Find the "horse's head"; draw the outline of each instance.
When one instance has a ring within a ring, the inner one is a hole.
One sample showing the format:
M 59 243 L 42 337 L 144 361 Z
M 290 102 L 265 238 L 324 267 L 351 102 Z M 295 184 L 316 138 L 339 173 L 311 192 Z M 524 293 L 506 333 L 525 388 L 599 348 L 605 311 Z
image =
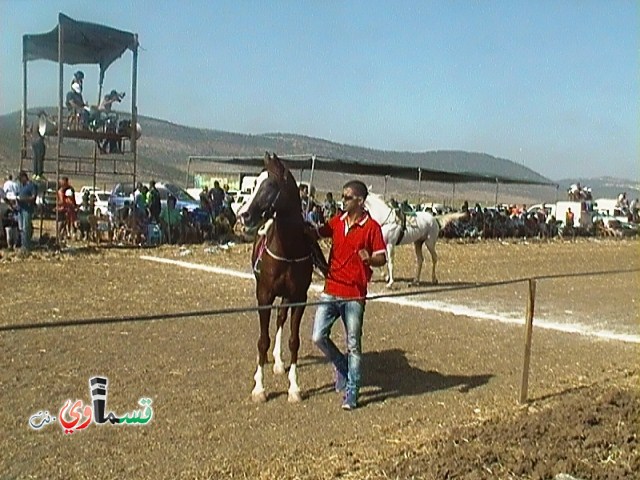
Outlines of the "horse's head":
M 244 226 L 250 228 L 254 227 L 264 219 L 272 217 L 277 213 L 282 216 L 295 215 L 301 218 L 301 203 L 298 188 L 294 178 L 290 172 L 274 153 L 271 157 L 267 152 L 264 158 L 265 170 L 258 176 L 254 190 L 238 212 L 238 216 Z
M 365 207 L 369 212 L 372 218 L 376 220 L 379 223 L 383 223 L 389 216 L 392 209 L 383 199 L 383 198 L 370 191 L 365 201 Z

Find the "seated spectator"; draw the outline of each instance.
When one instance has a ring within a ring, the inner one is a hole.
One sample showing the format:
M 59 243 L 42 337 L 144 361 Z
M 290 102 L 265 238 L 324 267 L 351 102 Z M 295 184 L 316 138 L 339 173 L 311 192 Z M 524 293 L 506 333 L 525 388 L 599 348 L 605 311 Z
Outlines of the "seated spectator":
M 318 204 L 314 204 L 310 211 L 308 212 L 306 220 L 314 227 L 319 227 L 324 224 L 324 219 L 322 206 Z
M 628 200 L 626 196 L 626 192 L 623 192 L 618 195 L 617 200 L 616 207 L 620 208 L 625 214 L 628 210 L 629 206 Z
M 84 74 L 82 71 L 77 71 L 74 75 L 71 85 L 71 90 L 67 93 L 66 100 L 66 107 L 80 117 L 80 126 L 84 128 L 88 126 L 90 118 L 90 111 L 89 106 L 85 102 L 82 95 Z
M 186 208 L 183 208 L 183 217 L 188 220 L 190 226 L 190 230 L 198 237 L 198 241 L 205 240 L 212 240 L 214 236 L 214 229 L 213 220 L 211 214 L 208 212 L 199 208 L 194 210 L 190 215 Z
M 201 239 L 196 227 L 194 225 L 194 220 L 186 207 L 183 207 L 181 211 L 180 224 L 180 243 L 191 243 Z M 194 215 L 202 214 L 208 220 L 210 226 L 210 215 L 204 211 L 198 209 L 194 211 Z
M 126 93 L 119 93 L 115 90 L 112 90 L 111 92 L 105 95 L 103 99 L 98 108 L 99 112 L 104 115 L 103 118 L 113 115 L 117 117 L 112 111 L 112 107 L 115 102 L 120 103 L 124 97 Z
M 131 206 L 129 200 L 125 200 L 123 206 L 117 209 L 115 213 L 115 220 L 116 224 L 125 224 L 128 222 L 131 211 Z
M 97 109 L 98 110 L 93 111 L 91 121 L 100 126 L 104 125 L 106 133 L 117 133 L 118 118 L 116 113 L 112 111 L 112 107 L 113 103 L 120 102 L 125 94 L 113 90 L 104 97 Z M 103 153 L 118 153 L 120 150 L 118 141 L 114 139 L 106 139 L 99 144 L 100 150 Z
M 569 189 L 568 192 L 568 199 L 571 201 L 579 201 L 586 198 L 586 193 L 579 182 L 575 183 L 577 184 L 572 184 Z

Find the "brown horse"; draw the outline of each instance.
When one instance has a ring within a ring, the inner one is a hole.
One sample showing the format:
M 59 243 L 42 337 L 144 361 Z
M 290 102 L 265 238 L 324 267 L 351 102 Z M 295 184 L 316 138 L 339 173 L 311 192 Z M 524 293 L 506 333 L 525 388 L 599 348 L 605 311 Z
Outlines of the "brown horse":
M 254 243 L 252 261 L 256 282 L 256 298 L 260 307 L 270 307 L 278 296 L 282 298 L 282 304 L 306 302 L 313 269 L 310 246 L 305 236 L 299 189 L 293 176 L 276 155 L 270 156 L 267 152 L 264 159 L 265 169 L 258 178 L 253 193 L 237 213 L 244 227 L 254 227 L 263 224 Z M 301 398 L 296 369 L 300 342 L 300 325 L 305 306 L 291 306 L 291 333 L 289 341 L 291 364 L 288 377 L 290 382 L 288 397 L 289 402 L 299 402 Z M 258 366 L 254 377 L 255 386 L 252 392 L 252 400 L 263 403 L 267 398 L 263 384 L 263 370 L 270 344 L 269 330 L 271 310 L 264 308 L 259 310 L 260 324 L 260 336 L 258 342 Z M 281 373 L 285 371 L 280 352 L 282 329 L 287 318 L 288 307 L 279 307 L 277 317 L 277 331 L 274 346 L 274 373 Z

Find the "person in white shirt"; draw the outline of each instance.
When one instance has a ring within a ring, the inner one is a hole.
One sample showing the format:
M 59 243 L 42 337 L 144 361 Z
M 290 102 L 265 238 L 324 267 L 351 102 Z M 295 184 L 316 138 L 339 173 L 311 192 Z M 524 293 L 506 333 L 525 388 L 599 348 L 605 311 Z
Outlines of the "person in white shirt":
M 8 175 L 8 176 L 6 180 L 3 185 L 2 189 L 3 189 L 5 194 L 12 193 L 17 196 L 18 192 L 19 194 L 20 187 L 17 181 L 14 181 L 12 175 Z

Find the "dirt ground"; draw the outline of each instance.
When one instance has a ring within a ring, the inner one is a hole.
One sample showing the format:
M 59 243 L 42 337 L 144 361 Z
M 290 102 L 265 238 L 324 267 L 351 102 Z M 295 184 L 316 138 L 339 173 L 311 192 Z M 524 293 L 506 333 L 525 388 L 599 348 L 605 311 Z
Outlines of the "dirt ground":
M 0 356 L 0 478 L 250 478 L 547 479 L 563 472 L 584 479 L 635 479 L 640 468 L 639 344 L 565 332 L 534 326 L 528 404 L 518 405 L 524 347 L 524 326 L 377 301 L 367 303 L 363 343 L 365 375 L 361 408 L 349 413 L 340 410 L 340 397 L 333 392 L 331 369 L 309 340 L 315 307 L 307 308 L 303 322 L 299 381 L 305 397 L 300 405 L 287 403 L 287 378 L 266 371 L 267 404 L 251 403 L 258 325 L 256 312 L 184 317 L 160 320 L 6 331 L 6 326 L 207 310 L 254 306 L 253 280 L 142 260 L 141 254 L 249 272 L 249 245 L 236 245 L 226 250 L 205 251 L 205 246 L 137 250 L 75 248 L 65 253 L 37 252 L 26 258 L 4 252 L 0 262 L 0 274 L 3 278 Z M 640 294 L 640 245 L 637 240 L 590 240 L 571 242 L 438 243 L 440 286 L 420 285 L 425 297 L 491 305 L 502 311 L 521 311 L 523 318 L 528 290 L 524 281 L 489 287 L 488 283 L 538 276 L 536 306 L 542 317 L 557 311 L 582 323 L 637 335 Z M 153 420 L 145 426 L 92 426 L 67 436 L 57 421 L 37 431 L 28 427 L 29 417 L 44 409 L 56 416 L 68 398 L 90 402 L 88 379 L 98 374 L 109 378 L 108 410 L 120 413 L 134 410 L 140 397 L 153 399 Z M 400 248 L 396 256 L 398 284 L 392 293 L 409 292 L 406 281 L 413 272 L 411 248 Z M 384 283 L 376 280 L 370 290 L 385 293 Z M 486 285 L 478 290 L 459 289 L 472 284 Z

